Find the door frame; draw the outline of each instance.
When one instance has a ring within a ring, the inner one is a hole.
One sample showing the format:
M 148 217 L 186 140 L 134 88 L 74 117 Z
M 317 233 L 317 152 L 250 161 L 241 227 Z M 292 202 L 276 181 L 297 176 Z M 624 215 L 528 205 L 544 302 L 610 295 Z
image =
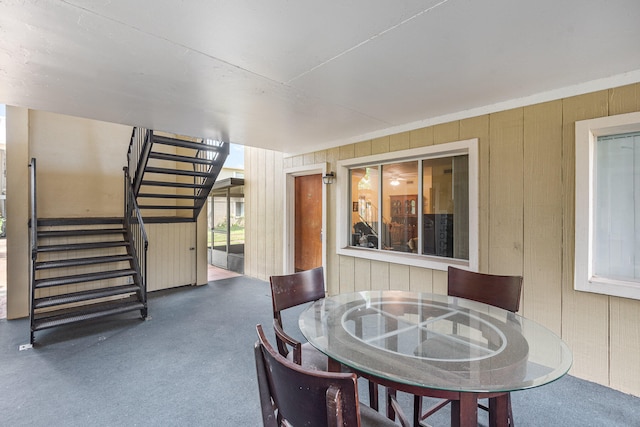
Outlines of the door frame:
M 324 176 L 328 170 L 328 163 L 313 164 L 284 169 L 285 176 L 283 228 L 284 232 L 283 259 L 283 274 L 290 274 L 294 272 L 295 266 L 295 177 L 317 174 Z M 322 245 L 322 267 L 326 266 L 326 262 L 327 256 L 326 252 L 327 226 L 327 202 L 326 204 L 327 192 L 326 186 L 323 182 L 322 189 L 322 235 L 321 239 Z

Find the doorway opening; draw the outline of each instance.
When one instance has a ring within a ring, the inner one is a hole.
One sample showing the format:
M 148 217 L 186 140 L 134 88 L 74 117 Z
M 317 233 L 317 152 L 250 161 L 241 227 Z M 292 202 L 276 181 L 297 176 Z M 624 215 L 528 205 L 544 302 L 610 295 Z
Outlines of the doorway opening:
M 244 273 L 244 245 L 245 241 L 244 202 L 244 178 L 227 178 L 215 183 L 209 196 L 208 211 L 208 263 L 216 267 L 242 274 Z

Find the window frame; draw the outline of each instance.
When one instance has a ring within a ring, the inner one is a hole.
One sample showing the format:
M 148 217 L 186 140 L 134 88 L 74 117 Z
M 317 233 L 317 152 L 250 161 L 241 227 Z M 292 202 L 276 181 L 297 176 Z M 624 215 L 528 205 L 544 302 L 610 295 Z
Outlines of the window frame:
M 635 132 L 640 132 L 640 112 L 631 113 L 580 121 L 575 122 L 575 195 L 574 274 L 574 290 L 635 299 L 640 299 L 640 283 L 629 281 L 593 276 L 594 211 L 595 183 L 595 166 L 596 144 L 598 137 Z
M 464 140 L 410 149 L 390 152 L 343 160 L 337 162 L 336 180 L 337 187 L 336 204 L 336 253 L 341 255 L 378 261 L 446 271 L 449 266 L 464 267 L 477 271 L 479 262 L 479 170 L 478 138 Z M 441 257 L 430 255 L 362 248 L 350 246 L 349 238 L 351 227 L 349 214 L 351 209 L 350 196 L 350 176 L 349 169 L 383 163 L 411 161 L 410 160 L 450 157 L 458 155 L 468 155 L 469 203 L 469 260 Z

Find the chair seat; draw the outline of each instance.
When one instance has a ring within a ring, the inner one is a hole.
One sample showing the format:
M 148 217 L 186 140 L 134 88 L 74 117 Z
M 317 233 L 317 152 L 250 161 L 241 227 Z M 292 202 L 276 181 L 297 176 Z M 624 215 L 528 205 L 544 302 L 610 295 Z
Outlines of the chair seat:
M 301 352 L 302 366 L 309 369 L 324 371 L 328 371 L 328 359 L 326 355 L 319 351 L 309 343 L 304 343 L 301 347 Z M 293 361 L 293 352 L 289 352 L 287 356 L 287 360 Z
M 383 414 L 377 411 L 362 403 L 360 403 L 360 412 L 361 424 L 363 427 L 370 426 L 378 426 L 382 427 L 391 426 L 398 427 L 398 424 L 388 418 Z

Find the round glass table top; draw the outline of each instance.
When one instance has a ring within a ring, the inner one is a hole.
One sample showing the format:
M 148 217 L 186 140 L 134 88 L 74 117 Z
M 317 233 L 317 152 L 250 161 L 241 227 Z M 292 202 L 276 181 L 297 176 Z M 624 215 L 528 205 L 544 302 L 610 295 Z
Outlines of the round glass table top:
M 328 297 L 315 302 L 302 312 L 299 318 L 299 326 L 303 334 L 312 345 L 333 359 L 358 371 L 399 383 L 426 388 L 465 392 L 501 392 L 527 389 L 551 382 L 566 374 L 572 363 L 572 355 L 566 344 L 554 333 L 537 323 L 500 308 L 464 299 L 440 295 L 399 291 L 363 291 Z

